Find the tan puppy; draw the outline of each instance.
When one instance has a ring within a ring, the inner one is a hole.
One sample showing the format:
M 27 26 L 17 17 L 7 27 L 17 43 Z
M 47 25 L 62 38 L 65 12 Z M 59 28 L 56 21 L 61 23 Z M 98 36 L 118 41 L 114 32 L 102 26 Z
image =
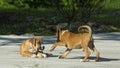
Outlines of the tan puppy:
M 92 31 L 90 27 L 86 25 L 82 25 L 84 26 L 80 26 L 78 29 L 79 32 L 81 29 L 87 29 L 88 31 L 89 32 L 84 32 L 77 34 L 73 34 L 75 33 L 70 32 L 67 30 L 60 30 L 59 28 L 56 34 L 58 35 L 56 35 L 59 39 L 58 38 L 59 41 L 52 45 L 51 50 L 50 48 L 50 52 L 54 50 L 56 47 L 57 46 L 66 46 L 67 48 L 63 54 L 58 57 L 61 58 L 65 58 L 69 53 L 72 49 L 77 48 L 83 48 L 83 49 L 85 52 L 85 56 L 81 61 L 85 62 L 86 61 L 87 61 L 88 56 L 89 58 L 90 52 L 88 48 L 88 47 L 92 50 L 96 52 L 96 61 L 99 60 L 99 53 L 95 47 L 94 45 L 94 41 L 92 35 Z
M 40 38 L 30 38 L 32 39 L 28 39 L 24 41 L 23 41 L 20 47 L 20 54 L 23 56 L 34 57 L 38 57 L 43 58 L 47 56 L 47 55 L 42 52 L 42 50 L 45 48 L 41 46 L 42 39 Z

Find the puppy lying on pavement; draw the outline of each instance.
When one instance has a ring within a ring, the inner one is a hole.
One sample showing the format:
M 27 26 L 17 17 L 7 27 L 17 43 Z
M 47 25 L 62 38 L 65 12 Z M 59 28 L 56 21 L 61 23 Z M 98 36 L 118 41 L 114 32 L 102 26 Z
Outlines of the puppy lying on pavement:
M 44 53 L 43 52 L 43 51 L 45 47 L 43 46 L 41 46 L 42 39 L 40 38 L 30 38 L 32 39 L 28 39 L 24 41 L 23 41 L 20 47 L 20 54 L 23 56 L 25 56 L 37 58 L 37 57 L 40 58 L 44 58 L 48 56 L 50 54 Z
M 83 49 L 85 53 L 85 57 L 80 61 L 84 62 L 87 61 L 88 56 L 89 58 L 90 53 L 89 49 L 87 48 L 89 48 L 94 51 L 96 52 L 96 61 L 100 60 L 99 59 L 99 55 L 100 55 L 99 51 L 95 48 L 94 44 L 94 40 L 93 40 L 91 27 L 90 27 L 86 25 L 82 25 L 84 26 L 80 26 L 78 29 L 79 32 L 81 29 L 87 29 L 88 31 L 87 32 L 83 32 L 81 33 L 75 34 L 67 30 L 65 30 L 57 29 L 57 31 L 56 35 L 58 39 L 58 41 L 52 45 L 51 49 L 50 50 L 51 53 L 57 46 L 66 46 L 66 48 L 67 48 L 63 54 L 59 56 L 59 58 L 63 58 L 62 59 L 66 57 L 70 52 L 72 49 L 78 48 L 82 48 Z

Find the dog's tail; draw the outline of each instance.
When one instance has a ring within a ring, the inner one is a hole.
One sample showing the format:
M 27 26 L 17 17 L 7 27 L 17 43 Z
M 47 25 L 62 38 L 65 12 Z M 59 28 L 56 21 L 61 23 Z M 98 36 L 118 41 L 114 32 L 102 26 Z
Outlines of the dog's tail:
M 80 29 L 86 28 L 88 31 L 90 38 L 92 34 L 92 30 L 90 26 L 86 25 L 83 25 L 78 27 L 78 32 L 80 32 Z

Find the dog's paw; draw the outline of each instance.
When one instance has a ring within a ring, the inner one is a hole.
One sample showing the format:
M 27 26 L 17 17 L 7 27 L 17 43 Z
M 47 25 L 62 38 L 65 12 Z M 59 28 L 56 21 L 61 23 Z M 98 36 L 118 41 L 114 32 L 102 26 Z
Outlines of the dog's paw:
M 65 57 L 61 55 L 57 57 L 60 59 L 64 59 Z
M 37 55 L 34 54 L 30 57 L 34 58 L 37 58 Z
M 83 59 L 80 59 L 80 62 L 84 62 Z
M 42 54 L 43 58 L 46 58 L 48 56 L 46 54 Z
M 88 62 L 90 60 L 86 59 L 88 60 L 80 59 L 80 62 Z
M 37 56 L 39 58 L 46 58 L 47 56 L 47 54 L 42 53 L 38 53 Z

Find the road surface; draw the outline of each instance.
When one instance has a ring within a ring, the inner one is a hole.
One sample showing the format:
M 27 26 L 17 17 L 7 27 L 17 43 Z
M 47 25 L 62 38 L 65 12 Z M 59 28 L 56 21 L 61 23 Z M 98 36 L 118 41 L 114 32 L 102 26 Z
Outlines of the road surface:
M 38 58 L 22 57 L 19 53 L 19 48 L 22 41 L 26 39 L 34 37 L 35 36 L 25 36 L 5 35 L 0 35 L 0 68 L 120 68 L 120 32 L 110 32 L 112 33 L 108 33 L 94 34 L 93 36 L 95 40 L 95 44 L 96 48 L 100 51 L 100 60 L 99 62 L 95 62 L 91 61 L 95 58 L 95 53 L 91 51 L 91 54 L 89 58 L 87 59 L 90 61 L 86 62 L 80 62 L 81 57 L 83 57 L 85 55 L 82 49 L 76 49 L 72 50 L 72 52 L 65 58 L 67 59 L 58 59 L 58 55 L 66 49 L 65 47 L 60 47 L 60 46 L 56 48 L 53 52 L 53 56 L 46 58 Z M 53 36 L 39 36 L 37 37 L 42 37 L 44 40 L 42 45 L 44 45 L 46 47 L 44 51 L 44 52 L 48 52 L 48 51 L 53 43 L 55 42 L 56 38 Z

